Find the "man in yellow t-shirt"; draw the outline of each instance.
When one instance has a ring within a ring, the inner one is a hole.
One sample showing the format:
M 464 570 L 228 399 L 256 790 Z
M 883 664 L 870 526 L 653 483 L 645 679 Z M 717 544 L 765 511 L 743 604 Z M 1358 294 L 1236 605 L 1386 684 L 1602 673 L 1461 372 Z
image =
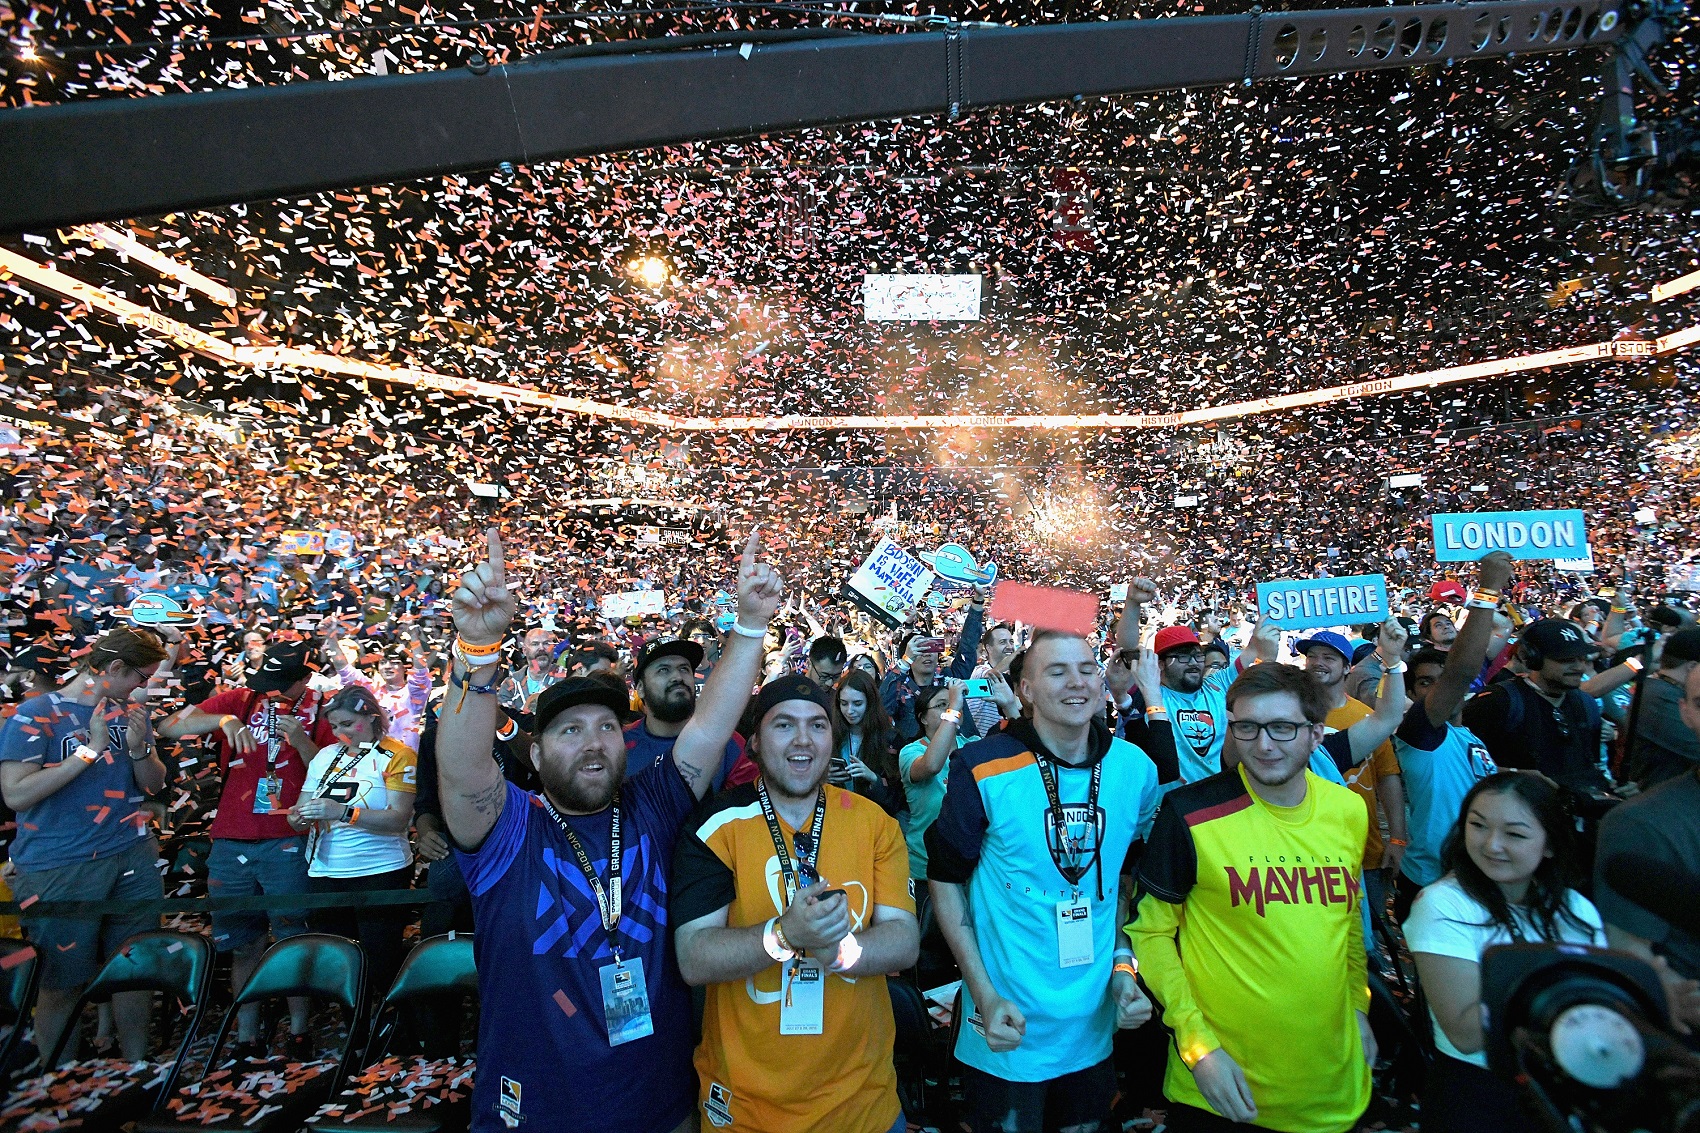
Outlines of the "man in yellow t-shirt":
M 729 789 L 705 803 L 689 821 L 675 853 L 670 908 L 680 971 L 689 985 L 707 987 L 702 1039 L 695 1056 L 704 1129 L 781 1133 L 828 1129 L 836 1133 L 901 1133 L 906 1123 L 898 1100 L 892 1055 L 895 1027 L 884 975 L 913 965 L 919 941 L 905 842 L 897 823 L 870 800 L 825 784 L 833 749 L 827 693 L 804 676 L 788 675 L 764 685 L 756 701 L 749 751 L 762 773 L 756 782 Z
M 1396 874 L 1408 840 L 1403 779 L 1391 739 L 1378 746 L 1368 759 L 1342 772 L 1346 785 L 1363 799 L 1369 816 L 1363 867 L 1366 899 L 1378 921 L 1385 916 L 1386 895 L 1391 876 Z M 1316 677 L 1325 694 L 1329 711 L 1324 723 L 1327 733 L 1343 732 L 1374 713 L 1370 706 L 1348 695 L 1346 679 L 1351 667 L 1351 645 L 1340 635 L 1324 629 L 1294 647 L 1305 656 L 1305 670 Z M 1377 804 L 1386 815 L 1389 841 L 1384 844 Z
M 1366 808 L 1350 792 L 1308 771 L 1309 756 L 1324 742 L 1325 696 L 1315 677 L 1287 665 L 1262 663 L 1244 672 L 1227 691 L 1230 769 L 1170 793 L 1159 812 L 1139 874 L 1135 921 L 1127 927 L 1143 974 L 1174 1034 L 1163 1090 L 1171 1103 L 1166 1122 L 1172 1133 L 1196 1133 L 1242 1122 L 1289 1133 L 1342 1133 L 1353 1128 L 1368 1104 L 1375 1043 L 1366 1018 L 1369 1004 L 1358 877 L 1367 827 Z

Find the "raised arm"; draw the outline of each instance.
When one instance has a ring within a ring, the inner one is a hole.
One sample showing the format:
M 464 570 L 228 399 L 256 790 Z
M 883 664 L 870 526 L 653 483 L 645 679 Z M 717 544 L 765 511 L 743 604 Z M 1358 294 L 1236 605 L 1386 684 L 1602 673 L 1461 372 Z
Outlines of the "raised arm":
M 442 815 L 452 839 L 465 849 L 480 846 L 500 816 L 506 797 L 506 785 L 492 753 L 500 712 L 496 696 L 473 692 L 473 686 L 490 686 L 500 669 L 501 653 L 467 657 L 462 645 L 477 651 L 501 644 L 513 619 L 516 601 L 507 587 L 502 545 L 497 529 L 489 529 L 487 560 L 463 576 L 451 597 L 451 611 L 458 638 L 451 663 L 450 689 L 438 717 L 437 758 Z
M 1255 664 L 1278 661 L 1281 632 L 1271 619 L 1258 612 L 1252 616 L 1253 631 L 1241 658 L 1242 668 Z
M 1115 638 L 1119 650 L 1138 653 L 1141 642 L 1141 628 L 1142 606 L 1157 601 L 1156 585 L 1150 578 L 1138 577 L 1128 583 L 1128 596 L 1116 625 Z
M 1402 675 L 1404 668 L 1403 652 L 1408 634 L 1397 618 L 1389 618 L 1381 627 L 1376 650 L 1384 669 L 1373 714 L 1347 728 L 1353 764 L 1361 764 L 1396 732 L 1410 703 Z
M 752 531 L 744 548 L 737 581 L 737 618 L 719 659 L 709 677 L 695 711 L 679 735 L 672 754 L 680 773 L 699 800 L 707 793 L 728 742 L 749 701 L 762 667 L 763 638 L 784 593 L 781 577 L 769 564 L 756 561 L 761 549 L 759 529 Z
M 947 694 L 947 706 L 939 724 L 921 757 L 910 765 L 907 775 L 911 782 L 921 782 L 934 778 L 945 768 L 951 754 L 957 749 L 956 739 L 962 715 L 963 685 L 951 684 Z
M 1634 611 L 1633 560 L 1626 560 L 1623 569 L 1623 576 L 1611 601 L 1608 615 L 1600 634 L 1600 644 L 1609 651 L 1616 651 Z
M 951 664 L 944 672 L 948 678 L 965 679 L 972 675 L 985 627 L 985 590 L 976 585 Z
M 410 710 L 417 716 L 423 715 L 427 708 L 432 687 L 432 674 L 429 660 L 423 641 L 415 629 L 409 645 L 412 666 L 408 680 Z
M 1481 670 L 1486 654 L 1487 644 L 1493 632 L 1494 609 L 1484 603 L 1469 609 L 1464 625 L 1459 631 L 1440 675 L 1425 700 L 1425 711 L 1431 726 L 1438 727 L 1450 721 L 1468 696 L 1471 685 Z M 1513 575 L 1514 561 L 1507 551 L 1493 551 L 1481 559 L 1478 570 L 1478 588 L 1501 593 Z

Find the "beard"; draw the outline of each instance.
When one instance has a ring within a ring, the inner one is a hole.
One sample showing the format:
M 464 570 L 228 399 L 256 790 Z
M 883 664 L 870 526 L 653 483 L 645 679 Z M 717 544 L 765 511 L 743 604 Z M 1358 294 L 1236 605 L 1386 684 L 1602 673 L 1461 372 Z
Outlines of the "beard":
M 695 711 L 696 695 L 694 687 L 688 684 L 672 686 L 659 698 L 652 703 L 646 702 L 646 706 L 659 720 L 670 724 L 683 722 L 689 719 Z
M 1201 670 L 1195 673 L 1189 671 L 1178 677 L 1174 686 L 1177 691 L 1188 694 L 1197 692 L 1202 686 L 1204 679 L 1204 674 Z
M 622 776 L 612 776 L 602 783 L 584 783 L 571 772 L 557 773 L 546 765 L 539 773 L 546 793 L 559 809 L 573 813 L 593 813 L 607 808 L 611 803 Z

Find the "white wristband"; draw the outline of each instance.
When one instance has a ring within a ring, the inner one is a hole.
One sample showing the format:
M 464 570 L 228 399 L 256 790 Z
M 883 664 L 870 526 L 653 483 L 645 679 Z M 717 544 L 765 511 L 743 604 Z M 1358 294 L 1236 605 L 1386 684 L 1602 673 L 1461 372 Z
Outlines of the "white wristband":
M 748 638 L 758 639 L 766 637 L 766 629 L 757 630 L 746 627 L 740 622 L 735 620 L 731 627 L 732 631 L 738 635 Z
M 90 746 L 85 744 L 77 746 L 72 755 L 86 765 L 91 765 L 100 758 L 100 753 Z
M 841 940 L 835 960 L 830 966 L 830 970 L 837 972 L 843 972 L 852 968 L 860 960 L 863 950 L 853 933 L 849 933 Z

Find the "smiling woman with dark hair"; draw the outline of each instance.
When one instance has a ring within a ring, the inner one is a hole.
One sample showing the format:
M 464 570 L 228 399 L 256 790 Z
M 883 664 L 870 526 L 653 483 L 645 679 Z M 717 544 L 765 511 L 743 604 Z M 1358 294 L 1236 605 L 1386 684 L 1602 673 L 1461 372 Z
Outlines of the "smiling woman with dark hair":
M 1430 1072 L 1423 1104 L 1425 1133 L 1504 1130 L 1525 1126 L 1514 1087 L 1487 1071 L 1481 1009 L 1480 958 L 1490 946 L 1529 941 L 1558 941 L 1606 946 L 1600 915 L 1586 897 L 1572 888 L 1577 868 L 1573 826 L 1556 786 L 1538 774 L 1506 771 L 1481 780 L 1464 796 L 1459 819 L 1444 843 L 1441 860 L 1448 873 L 1420 893 L 1403 928 L 1428 1000 L 1439 1055 Z
M 894 725 L 881 703 L 874 678 L 857 669 L 846 669 L 833 693 L 830 714 L 834 745 L 829 780 L 834 785 L 869 797 L 894 817 L 904 802 L 893 744 Z

